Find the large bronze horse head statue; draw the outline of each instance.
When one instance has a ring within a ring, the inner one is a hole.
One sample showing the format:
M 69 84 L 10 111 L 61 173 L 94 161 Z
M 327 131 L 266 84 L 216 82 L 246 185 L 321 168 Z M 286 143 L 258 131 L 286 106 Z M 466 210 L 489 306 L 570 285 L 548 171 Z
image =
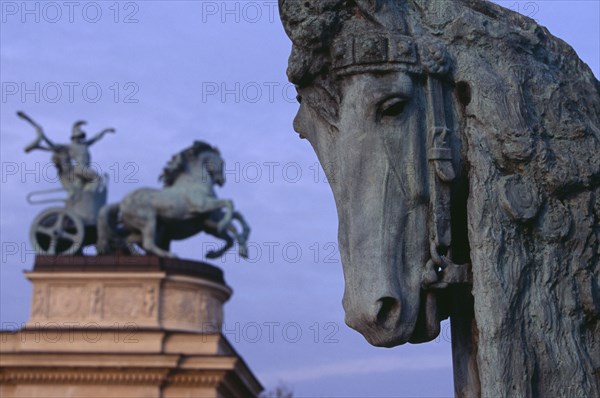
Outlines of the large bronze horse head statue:
M 347 324 L 364 335 L 371 344 L 388 347 L 431 340 L 439 334 L 441 319 L 451 318 L 456 393 L 460 396 L 593 396 L 600 391 L 600 246 L 600 83 L 570 47 L 529 18 L 481 0 L 280 0 L 281 19 L 293 45 L 287 76 L 297 86 L 300 108 L 293 127 L 311 144 L 322 164 L 326 164 L 338 211 L 340 248 L 346 285 L 343 301 Z

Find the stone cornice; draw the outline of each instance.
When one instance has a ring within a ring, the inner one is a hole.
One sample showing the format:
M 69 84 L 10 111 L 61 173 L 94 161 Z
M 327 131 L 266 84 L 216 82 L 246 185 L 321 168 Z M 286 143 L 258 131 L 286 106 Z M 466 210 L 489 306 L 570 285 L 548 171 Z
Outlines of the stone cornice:
M 96 279 L 109 280 L 137 279 L 160 280 L 168 275 L 164 272 L 122 272 L 118 273 L 114 272 L 89 272 L 85 273 L 63 272 L 44 272 L 36 271 L 34 272 L 24 272 L 27 278 L 32 281 L 58 280 L 63 281 L 68 280 L 69 282 L 95 280 Z
M 217 387 L 223 380 L 225 376 L 225 372 L 208 373 L 202 372 L 204 373 L 176 373 L 169 376 L 165 382 L 169 385 L 189 385 L 198 386 Z
M 74 385 L 80 384 L 109 385 L 140 385 L 161 386 L 159 385 L 205 387 L 216 388 L 222 383 L 226 375 L 225 371 L 203 372 L 189 372 L 181 373 L 177 370 L 169 369 L 125 368 L 120 368 L 96 370 L 85 368 L 74 367 L 67 369 L 19 368 L 5 368 L 0 370 L 0 384 L 12 385 L 21 384 L 51 384 Z
M 175 355 L 171 354 L 153 355 L 85 354 L 76 355 L 68 354 L 23 353 L 2 355 L 0 362 L 0 385 L 38 384 L 91 385 L 111 385 L 188 386 L 214 388 L 223 388 L 247 391 L 260 391 L 262 387 L 243 362 L 235 356 L 187 355 Z M 242 392 L 241 396 L 248 395 Z
M 0 371 L 0 384 L 104 384 L 133 385 L 159 385 L 165 380 L 168 370 L 142 369 L 132 369 L 94 370 L 78 368 L 52 370 L 50 369 L 28 368 L 5 368 Z
M 58 369 L 62 369 L 75 368 L 84 370 L 87 369 L 110 369 L 115 368 L 146 369 L 150 370 L 159 369 L 167 369 L 176 368 L 181 360 L 181 355 L 173 354 L 109 354 L 87 353 L 80 354 L 66 353 L 15 353 L 7 354 L 3 353 L 0 357 L 0 367 L 4 369 L 28 369 L 43 372 L 52 371 Z
M 185 275 L 208 280 L 225 285 L 222 270 L 207 263 L 180 259 L 172 259 L 153 256 L 116 256 L 36 256 L 34 267 L 34 272 L 115 272 L 119 273 L 134 272 L 165 272 L 170 275 Z

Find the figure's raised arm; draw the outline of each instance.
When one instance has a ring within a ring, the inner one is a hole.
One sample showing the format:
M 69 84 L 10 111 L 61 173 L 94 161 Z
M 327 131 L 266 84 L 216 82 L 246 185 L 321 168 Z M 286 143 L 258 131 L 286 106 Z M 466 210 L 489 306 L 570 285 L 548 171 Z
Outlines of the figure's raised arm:
M 105 134 L 110 133 L 114 134 L 117 131 L 113 128 L 108 128 L 103 130 L 90 139 L 86 141 L 86 143 L 88 146 L 92 145 L 101 139 Z
M 35 149 L 46 150 L 50 151 L 55 149 L 56 145 L 46 137 L 41 126 L 31 119 L 28 115 L 21 111 L 17 111 L 17 116 L 31 124 L 35 128 L 37 135 L 36 139 L 31 143 L 25 147 L 25 152 L 29 152 Z M 41 145 L 42 141 L 46 142 L 49 147 L 45 147 Z

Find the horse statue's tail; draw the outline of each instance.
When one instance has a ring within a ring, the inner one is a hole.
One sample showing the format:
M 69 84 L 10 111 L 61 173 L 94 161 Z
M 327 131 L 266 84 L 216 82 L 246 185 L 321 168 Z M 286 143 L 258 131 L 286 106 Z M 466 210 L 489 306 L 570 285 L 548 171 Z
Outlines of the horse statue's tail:
M 119 250 L 120 245 L 119 242 L 123 240 L 119 235 L 117 228 L 119 212 L 119 203 L 112 203 L 104 206 L 100 209 L 97 222 L 97 236 L 96 249 L 99 254 L 109 254 Z

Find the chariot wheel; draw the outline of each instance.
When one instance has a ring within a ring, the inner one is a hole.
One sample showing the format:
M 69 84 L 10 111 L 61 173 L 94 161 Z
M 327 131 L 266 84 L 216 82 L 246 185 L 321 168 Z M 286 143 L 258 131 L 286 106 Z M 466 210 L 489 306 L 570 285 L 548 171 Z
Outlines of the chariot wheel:
M 33 222 L 30 231 L 30 239 L 37 254 L 44 255 L 71 255 L 77 253 L 83 246 L 85 235 L 85 228 L 81 219 L 71 211 L 63 208 L 51 208 L 45 210 L 36 217 Z

